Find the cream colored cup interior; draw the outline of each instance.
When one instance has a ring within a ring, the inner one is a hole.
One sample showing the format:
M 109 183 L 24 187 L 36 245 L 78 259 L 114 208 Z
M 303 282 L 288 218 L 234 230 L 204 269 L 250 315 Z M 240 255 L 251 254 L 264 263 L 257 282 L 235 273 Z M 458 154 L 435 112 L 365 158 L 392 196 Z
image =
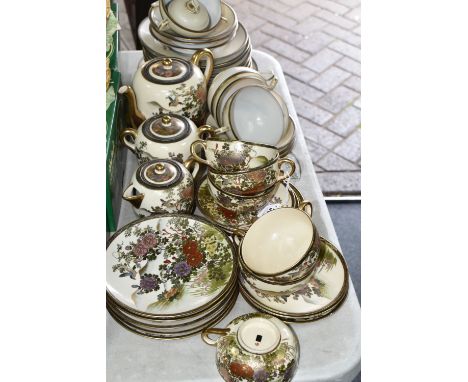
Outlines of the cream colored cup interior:
M 312 222 L 305 212 L 292 208 L 282 208 L 270 212 L 259 219 L 251 226 L 244 238 L 241 249 L 242 257 L 246 265 L 254 272 L 265 275 L 273 275 L 286 271 L 298 263 L 306 253 L 312 243 L 314 234 Z

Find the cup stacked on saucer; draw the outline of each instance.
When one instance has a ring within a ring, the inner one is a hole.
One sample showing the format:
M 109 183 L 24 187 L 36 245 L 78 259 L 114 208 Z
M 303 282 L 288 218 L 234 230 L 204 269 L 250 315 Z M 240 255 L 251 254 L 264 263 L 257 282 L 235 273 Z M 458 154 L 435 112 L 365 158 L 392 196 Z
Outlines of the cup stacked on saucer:
M 240 233 L 241 238 L 238 247 L 240 270 L 240 289 L 246 301 L 259 310 L 287 321 L 303 322 L 315 320 L 329 314 L 339 306 L 346 296 L 348 288 L 348 273 L 345 261 L 339 250 L 326 240 L 320 237 L 317 229 L 312 221 L 312 203 L 303 200 L 297 208 L 282 208 L 272 211 L 256 220 L 246 232 Z
M 141 219 L 130 223 L 118 231 L 109 239 L 106 253 L 107 289 L 107 310 L 120 325 L 137 334 L 158 339 L 173 339 L 186 337 L 199 333 L 205 328 L 216 323 L 226 316 L 232 308 L 238 295 L 237 274 L 237 264 L 234 247 L 226 234 L 218 228 L 204 219 L 190 215 L 168 214 Z
M 293 120 L 289 115 L 288 107 L 283 99 L 274 89 L 277 83 L 277 79 L 272 72 L 261 73 L 256 70 L 244 67 L 235 67 L 226 70 L 216 76 L 208 90 L 207 103 L 214 125 L 227 127 L 229 139 L 253 142 L 274 146 L 279 150 L 280 156 L 285 156 L 292 150 L 295 136 L 295 128 Z
M 295 172 L 295 162 L 288 158 L 280 158 L 278 150 L 272 146 L 239 141 L 225 141 L 212 139 L 194 141 L 191 146 L 191 152 L 194 160 L 208 166 L 208 174 L 201 186 L 206 182 L 206 186 L 213 200 L 221 208 L 235 214 L 256 213 L 265 207 L 276 193 L 282 182 L 290 177 Z M 205 159 L 200 156 L 201 151 L 203 151 Z
M 138 35 L 142 46 L 145 59 L 164 57 L 175 57 L 188 60 L 198 50 L 206 48 L 211 50 L 215 58 L 213 74 L 212 78 L 222 71 L 228 68 L 238 66 L 256 67 L 251 57 L 252 46 L 247 32 L 243 25 L 239 22 L 234 9 L 224 2 L 219 0 L 161 0 L 152 4 L 148 17 L 141 22 L 138 29 Z

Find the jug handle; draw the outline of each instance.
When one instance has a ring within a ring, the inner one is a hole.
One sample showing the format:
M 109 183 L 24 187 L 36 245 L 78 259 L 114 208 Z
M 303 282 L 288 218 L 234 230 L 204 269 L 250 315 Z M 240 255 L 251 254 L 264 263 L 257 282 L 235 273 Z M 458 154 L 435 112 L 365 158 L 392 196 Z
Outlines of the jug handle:
M 190 157 L 183 163 L 186 168 L 191 172 L 193 178 L 195 179 L 198 173 L 200 166 L 198 162 L 192 157 Z
M 214 340 L 209 337 L 209 334 L 215 334 L 221 336 L 222 336 L 226 335 L 230 333 L 230 329 L 226 328 L 208 328 L 204 330 L 203 331 L 201 335 L 203 341 L 207 344 L 211 346 L 216 346 L 217 342 L 218 341 L 220 337 L 218 339 Z
M 203 72 L 204 78 L 204 84 L 206 88 L 208 87 L 208 83 L 210 79 L 213 72 L 214 66 L 214 58 L 212 53 L 210 49 L 204 48 L 206 49 L 199 50 L 192 55 L 191 61 L 194 65 L 199 66 L 200 60 L 205 57 L 207 60 L 207 64 L 205 70 L 204 74 Z
M 135 140 L 137 136 L 137 132 L 135 129 L 131 128 L 127 128 L 123 130 L 122 130 L 120 134 L 120 140 L 122 144 L 128 148 L 134 153 L 136 154 L 135 141 Z M 129 136 L 133 137 L 134 142 L 129 141 L 128 138 Z
M 202 139 L 204 133 L 208 133 L 208 138 L 227 132 L 230 128 L 224 127 L 216 128 L 209 125 L 203 125 L 199 127 L 198 128 L 198 137 Z

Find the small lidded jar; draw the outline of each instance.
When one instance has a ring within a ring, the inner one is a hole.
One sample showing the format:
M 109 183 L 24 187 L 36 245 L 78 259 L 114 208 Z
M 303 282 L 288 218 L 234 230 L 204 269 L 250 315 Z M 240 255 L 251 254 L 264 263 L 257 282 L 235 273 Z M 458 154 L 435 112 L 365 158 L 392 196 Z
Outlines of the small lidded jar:
M 140 165 L 134 173 L 130 184 L 125 190 L 123 194 L 123 198 L 132 204 L 137 214 L 141 216 L 148 216 L 153 214 L 168 213 L 191 213 L 194 207 L 194 184 L 193 177 L 197 174 L 199 166 L 191 159 L 184 164 L 168 159 L 157 159 L 146 162 Z M 193 174 L 187 169 L 193 164 L 194 165 L 192 170 Z

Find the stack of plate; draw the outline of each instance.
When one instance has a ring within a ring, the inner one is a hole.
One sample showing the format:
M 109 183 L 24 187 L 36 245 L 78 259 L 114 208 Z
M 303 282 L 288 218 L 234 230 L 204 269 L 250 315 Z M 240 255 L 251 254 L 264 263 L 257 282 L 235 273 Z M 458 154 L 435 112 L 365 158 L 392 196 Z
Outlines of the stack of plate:
M 327 240 L 321 237 L 321 248 L 318 261 L 306 283 L 297 288 L 279 292 L 267 291 L 254 286 L 243 276 L 242 268 L 239 276 L 241 293 L 246 301 L 255 308 L 263 312 L 268 313 L 286 321 L 297 322 L 313 321 L 328 315 L 338 308 L 345 299 L 348 291 L 348 270 L 345 260 L 339 250 Z
M 149 17 L 144 19 L 138 27 L 138 36 L 142 46 L 145 60 L 162 57 L 178 57 L 189 61 L 194 53 L 199 49 L 207 48 L 211 50 L 215 59 L 212 78 L 222 71 L 230 67 L 241 66 L 256 68 L 256 65 L 251 57 L 252 46 L 247 32 L 243 25 L 238 21 L 235 11 L 227 3 L 221 2 L 221 19 L 215 27 L 196 37 L 187 37 L 176 34 L 173 30 L 160 28 L 162 21 L 159 2 L 152 4 L 149 13 Z M 204 62 L 200 67 L 204 68 Z
M 170 214 L 150 217 L 134 221 L 118 231 L 109 239 L 106 254 L 107 288 L 107 310 L 116 321 L 131 332 L 148 337 L 159 339 L 178 339 L 199 333 L 205 328 L 214 325 L 227 315 L 232 308 L 238 295 L 237 273 L 237 263 L 233 246 L 227 235 L 218 228 L 204 219 L 187 215 Z

